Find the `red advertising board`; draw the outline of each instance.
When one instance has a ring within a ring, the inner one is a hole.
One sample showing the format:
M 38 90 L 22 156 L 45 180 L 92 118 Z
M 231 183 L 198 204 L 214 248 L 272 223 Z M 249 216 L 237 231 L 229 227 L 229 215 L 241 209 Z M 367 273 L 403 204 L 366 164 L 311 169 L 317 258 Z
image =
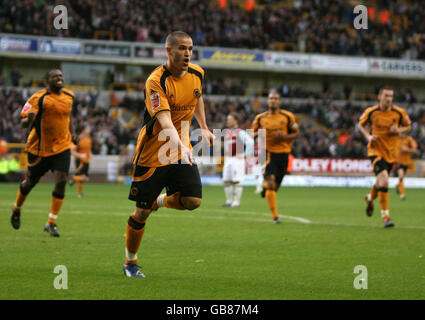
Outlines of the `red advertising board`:
M 372 173 L 372 168 L 370 160 L 366 159 L 346 159 L 324 158 L 294 158 L 292 165 L 292 172 L 297 173 L 307 172 L 312 173 Z

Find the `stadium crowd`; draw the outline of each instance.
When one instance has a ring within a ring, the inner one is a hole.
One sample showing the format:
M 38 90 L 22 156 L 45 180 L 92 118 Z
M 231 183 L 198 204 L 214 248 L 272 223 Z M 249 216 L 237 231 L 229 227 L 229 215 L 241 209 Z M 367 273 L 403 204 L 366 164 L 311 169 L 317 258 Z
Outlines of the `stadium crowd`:
M 68 9 L 68 29 L 56 30 L 53 26 L 54 15 L 53 8 L 57 3 L 52 0 L 0 0 L 0 32 L 82 38 L 100 38 L 104 35 L 115 40 L 164 43 L 163 36 L 176 29 L 186 30 L 192 36 L 196 45 L 295 51 L 299 52 L 340 54 L 344 55 L 393 57 L 409 59 L 425 59 L 425 8 L 420 1 L 401 1 L 383 0 L 375 1 L 376 5 L 368 7 L 368 29 L 355 30 L 352 25 L 356 15 L 353 11 L 356 1 L 335 0 L 298 0 L 285 2 L 267 1 L 257 1 L 257 5 L 251 12 L 232 4 L 229 0 L 226 9 L 221 9 L 214 0 L 169 1 L 165 0 L 124 0 L 116 1 L 94 0 L 70 0 L 62 2 Z
M 300 120 L 300 138 L 294 141 L 293 155 L 298 157 L 366 158 L 365 141 L 356 129 L 357 122 L 366 105 L 362 107 L 353 104 L 347 99 L 345 106 L 336 106 L 333 101 L 325 94 L 316 94 L 316 98 L 311 98 L 297 106 L 283 106 L 297 115 Z M 82 95 L 77 95 L 76 105 L 73 111 L 75 129 L 79 132 L 85 125 L 90 125 L 92 129 L 93 141 L 93 154 L 120 154 L 131 143 L 136 141 L 140 123 L 136 123 L 130 126 L 111 113 L 111 109 L 96 105 L 96 95 L 90 92 Z M 206 95 L 205 102 L 207 122 L 211 128 L 224 128 L 227 114 L 232 111 L 237 112 L 240 117 L 240 125 L 244 128 L 250 128 L 255 115 L 266 110 L 266 106 L 260 102 L 258 98 L 241 98 L 237 100 L 224 99 L 216 100 L 211 99 Z M 9 142 L 24 142 L 28 133 L 27 129 L 21 129 L 19 113 L 22 107 L 31 94 L 30 90 L 25 88 L 14 89 L 3 87 L 0 91 L 0 112 L 2 116 L 0 122 L 0 137 Z M 416 110 L 408 104 L 404 103 L 400 105 L 406 108 L 413 122 L 411 134 L 417 142 L 421 153 L 420 158 L 425 159 L 425 110 L 421 109 Z M 136 114 L 141 120 L 143 116 L 144 103 L 142 99 L 126 96 L 118 102 L 118 108 L 124 108 Z M 307 116 L 310 121 L 303 121 L 303 116 Z M 193 129 L 197 125 L 194 120 Z

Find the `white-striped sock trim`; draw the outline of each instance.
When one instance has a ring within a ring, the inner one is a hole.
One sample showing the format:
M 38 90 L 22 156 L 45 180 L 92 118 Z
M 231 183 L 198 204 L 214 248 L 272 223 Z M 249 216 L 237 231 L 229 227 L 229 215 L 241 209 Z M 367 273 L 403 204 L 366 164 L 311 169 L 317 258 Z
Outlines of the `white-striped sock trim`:
M 55 220 L 58 218 L 58 215 L 52 214 L 54 213 L 49 213 L 49 218 Z
M 381 215 L 382 217 L 389 216 L 389 210 L 381 210 Z
M 137 253 L 132 253 L 127 250 L 127 247 L 125 250 L 126 258 L 128 261 L 132 261 L 137 260 Z
M 166 195 L 167 194 L 160 194 L 162 195 L 158 196 L 157 201 L 158 208 L 163 207 L 164 207 L 164 199 Z

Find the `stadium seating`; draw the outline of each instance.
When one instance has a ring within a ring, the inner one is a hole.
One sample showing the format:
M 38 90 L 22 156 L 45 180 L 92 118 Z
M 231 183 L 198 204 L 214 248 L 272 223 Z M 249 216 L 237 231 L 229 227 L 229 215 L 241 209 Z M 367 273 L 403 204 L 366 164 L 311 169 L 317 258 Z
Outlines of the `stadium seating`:
M 217 1 L 175 1 L 169 4 L 166 0 L 90 1 L 79 0 L 67 2 L 68 10 L 72 16 L 68 30 L 55 30 L 50 23 L 43 23 L 39 16 L 47 17 L 48 21 L 53 20 L 51 7 L 54 1 L 46 1 L 4 0 L 0 11 L 0 32 L 67 37 L 132 41 L 163 42 L 164 35 L 176 28 L 184 29 L 192 35 L 196 45 L 306 52 L 339 54 L 344 55 L 393 57 L 409 59 L 425 59 L 425 21 L 421 17 L 425 16 L 425 9 L 420 1 L 365 1 L 368 6 L 368 21 L 369 29 L 367 33 L 358 32 L 351 27 L 355 16 L 350 1 L 258 1 L 253 11 L 246 11 L 244 6 L 228 5 L 226 9 L 222 9 L 217 5 Z M 170 25 L 161 21 L 174 21 Z
M 299 139 L 295 140 L 293 152 L 296 157 L 311 157 L 362 158 L 366 157 L 363 139 L 354 127 L 367 103 L 345 100 L 340 100 L 339 107 L 334 100 L 324 99 L 325 94 L 315 93 L 314 97 L 309 100 L 292 98 L 292 103 L 286 107 L 296 114 L 301 124 L 301 134 Z M 92 93 L 84 92 L 77 94 L 76 107 L 74 114 L 76 121 L 75 126 L 78 130 L 88 123 L 94 128 L 93 154 L 120 154 L 128 144 L 136 140 L 140 122 L 134 119 L 142 119 L 142 115 L 144 104 L 140 97 L 125 94 L 122 99 L 116 98 L 117 107 L 111 109 L 109 105 L 99 105 L 96 101 L 97 96 Z M 264 98 L 260 101 L 256 98 L 242 97 L 226 98 L 210 96 L 205 96 L 206 115 L 210 128 L 223 128 L 229 110 L 238 112 L 241 117 L 241 125 L 248 129 L 256 114 L 265 110 Z M 9 142 L 24 142 L 27 132 L 23 129 L 19 130 L 19 112 L 21 107 L 32 92 L 25 88 L 2 88 L 0 92 L 0 113 L 4 115 L 0 123 L 0 136 Z M 425 110 L 418 108 L 409 108 L 408 112 L 413 121 L 412 134 L 416 140 L 421 151 L 420 158 L 425 158 Z M 350 137 L 345 140 L 338 139 L 348 132 Z M 117 112 L 120 108 L 126 112 Z M 192 126 L 197 127 L 196 120 Z M 257 109 L 252 106 L 258 104 Z

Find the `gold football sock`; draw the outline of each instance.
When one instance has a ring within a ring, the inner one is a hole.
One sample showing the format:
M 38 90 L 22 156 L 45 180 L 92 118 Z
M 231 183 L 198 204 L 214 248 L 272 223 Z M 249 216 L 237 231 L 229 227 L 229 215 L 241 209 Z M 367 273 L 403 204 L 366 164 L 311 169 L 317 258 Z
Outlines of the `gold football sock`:
M 136 218 L 135 219 L 134 212 L 130 217 L 127 223 L 126 232 L 126 253 L 125 264 L 138 264 L 137 253 L 145 230 L 145 226 L 146 220 L 142 221 Z
M 51 204 L 49 215 L 47 223 L 55 223 L 62 206 L 64 198 L 62 197 L 58 197 L 54 195 L 52 195 Z
M 267 189 L 265 193 L 265 196 L 269 206 L 270 210 L 272 214 L 273 219 L 278 218 L 277 205 L 276 191 L 268 189 Z

